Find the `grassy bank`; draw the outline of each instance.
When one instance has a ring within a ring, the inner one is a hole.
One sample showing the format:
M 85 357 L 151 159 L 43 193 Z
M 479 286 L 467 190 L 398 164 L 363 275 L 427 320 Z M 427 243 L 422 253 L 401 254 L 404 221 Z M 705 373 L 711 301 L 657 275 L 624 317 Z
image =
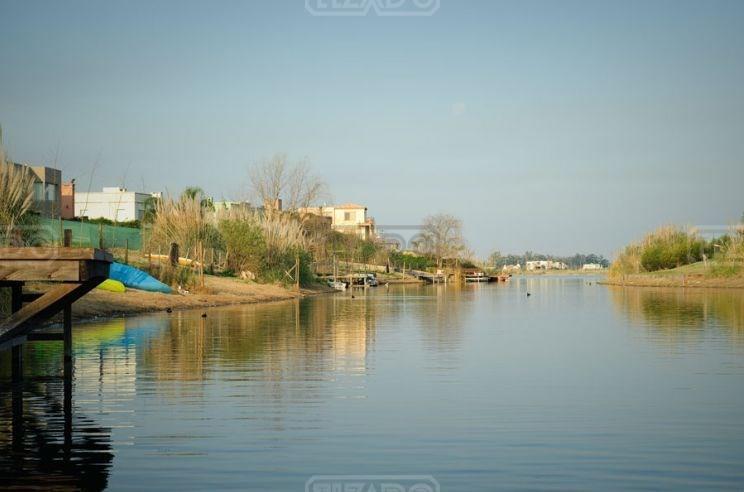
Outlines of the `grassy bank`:
M 744 230 L 740 227 L 732 227 L 730 234 L 708 240 L 704 239 L 693 229 L 685 229 L 674 226 L 665 226 L 646 235 L 642 240 L 630 244 L 624 248 L 610 267 L 606 283 L 614 285 L 676 287 L 707 287 L 740 288 L 744 287 Z
M 610 275 L 601 283 L 613 285 L 660 287 L 720 288 L 744 288 L 744 272 L 739 270 L 732 270 L 713 261 L 699 262 L 671 269 L 648 272 Z

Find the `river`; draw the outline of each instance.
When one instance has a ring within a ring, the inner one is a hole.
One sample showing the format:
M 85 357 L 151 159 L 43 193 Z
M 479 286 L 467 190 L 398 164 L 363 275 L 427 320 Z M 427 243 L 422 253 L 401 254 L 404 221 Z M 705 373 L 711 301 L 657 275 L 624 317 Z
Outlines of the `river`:
M 22 391 L 22 408 L 15 405 L 7 382 L 2 386 L 0 413 L 0 486 L 37 484 L 76 488 L 122 490 L 306 490 L 318 475 L 384 476 L 393 481 L 416 474 L 443 491 L 518 490 L 744 490 L 744 292 L 735 290 L 688 290 L 606 287 L 587 277 L 526 277 L 504 284 L 453 286 L 403 286 L 304 299 L 300 301 L 159 314 L 83 324 L 75 326 L 71 421 L 64 418 L 61 346 L 53 342 L 29 344 L 25 350 L 26 378 Z M 2 354 L 2 378 L 7 381 L 7 354 Z

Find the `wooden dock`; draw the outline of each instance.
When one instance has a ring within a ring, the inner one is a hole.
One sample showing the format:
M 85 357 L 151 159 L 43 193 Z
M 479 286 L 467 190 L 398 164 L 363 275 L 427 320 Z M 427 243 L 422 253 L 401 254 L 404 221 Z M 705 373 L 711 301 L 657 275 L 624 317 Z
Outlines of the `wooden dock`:
M 432 273 L 423 271 L 415 270 L 409 270 L 405 272 L 427 283 L 434 284 L 443 283 L 447 283 L 448 275 L 445 273 Z
M 71 363 L 72 353 L 71 309 L 73 303 L 108 278 L 109 268 L 113 258 L 109 253 L 95 249 L 67 248 L 0 248 L 0 286 L 11 290 L 11 316 L 0 324 L 0 350 L 12 349 L 12 378 L 22 378 L 22 344 L 33 341 L 64 341 L 65 366 Z M 59 333 L 39 333 L 42 323 L 59 314 L 63 312 L 63 331 Z M 48 282 L 57 284 L 44 294 L 29 294 L 22 292 L 26 282 Z

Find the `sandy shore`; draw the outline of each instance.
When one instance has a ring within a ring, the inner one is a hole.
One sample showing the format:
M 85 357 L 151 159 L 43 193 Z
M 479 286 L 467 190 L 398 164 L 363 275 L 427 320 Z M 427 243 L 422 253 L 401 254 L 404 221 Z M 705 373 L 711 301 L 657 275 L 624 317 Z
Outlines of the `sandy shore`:
M 322 286 L 310 289 L 302 289 L 299 293 L 279 285 L 254 283 L 232 278 L 205 276 L 205 291 L 186 294 L 160 294 L 129 289 L 124 293 L 116 293 L 95 289 L 73 304 L 73 318 L 77 320 L 127 316 L 157 311 L 194 309 L 218 306 L 261 303 L 295 299 L 308 296 L 336 292 L 332 289 Z M 42 292 L 50 287 L 49 284 L 29 284 L 26 290 L 30 292 Z
M 609 277 L 597 283 L 608 285 L 650 287 L 673 287 L 696 288 L 744 288 L 744 277 L 740 276 L 724 277 L 712 277 L 704 275 L 694 275 L 646 274 L 636 274 L 634 275 L 626 275 L 622 277 Z

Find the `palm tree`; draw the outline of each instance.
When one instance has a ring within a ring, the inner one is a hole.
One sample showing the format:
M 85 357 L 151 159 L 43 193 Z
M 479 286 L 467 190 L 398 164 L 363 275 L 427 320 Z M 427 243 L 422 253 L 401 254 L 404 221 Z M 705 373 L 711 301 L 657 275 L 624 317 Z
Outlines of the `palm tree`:
M 200 199 L 200 204 L 201 208 L 209 210 L 214 210 L 214 206 L 212 198 L 206 196 L 204 190 L 200 187 L 195 186 L 191 186 L 184 189 L 181 195 L 181 200 L 193 200 Z

